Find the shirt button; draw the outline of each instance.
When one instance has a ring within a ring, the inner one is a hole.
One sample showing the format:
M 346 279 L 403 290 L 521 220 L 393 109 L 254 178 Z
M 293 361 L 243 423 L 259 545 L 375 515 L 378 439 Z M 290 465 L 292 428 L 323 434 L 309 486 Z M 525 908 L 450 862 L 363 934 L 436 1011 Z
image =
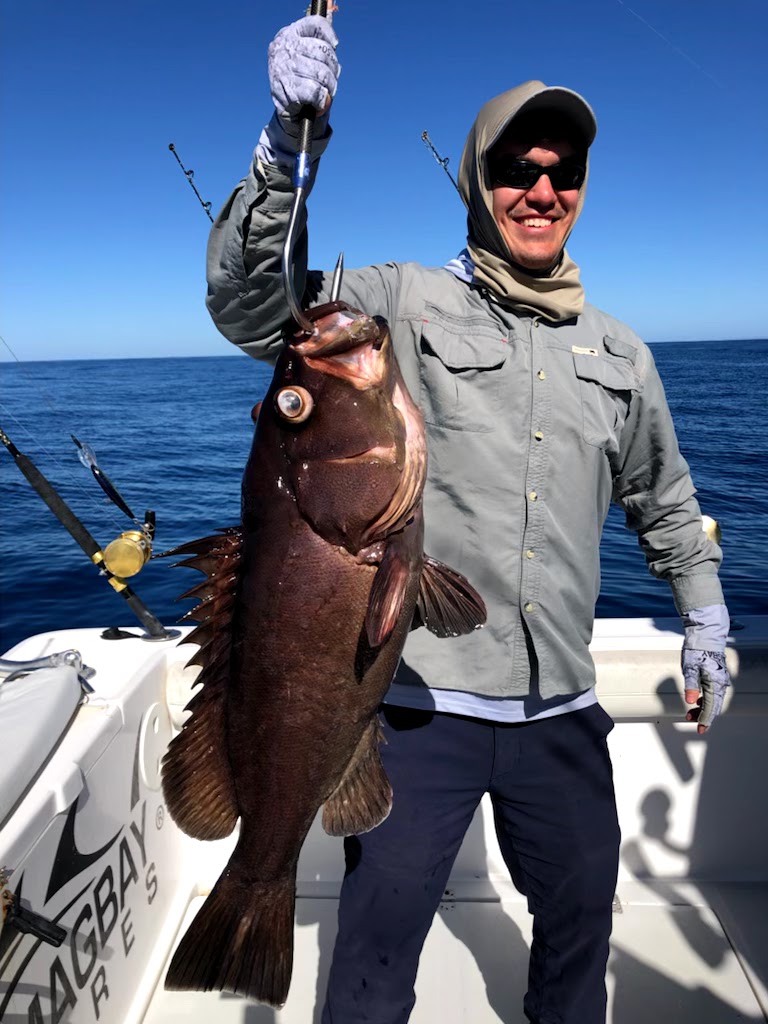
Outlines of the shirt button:
M 535 611 L 534 610 L 534 604 L 531 602 L 526 602 L 524 606 L 524 611 L 528 613 Z
M 544 370 L 540 369 L 537 373 L 536 375 L 538 379 L 542 381 L 546 379 L 546 374 Z
M 530 549 L 525 552 L 525 557 L 528 559 L 533 559 L 535 556 L 535 551 L 534 551 Z
M 538 495 L 536 491 L 532 490 L 529 494 L 528 496 L 530 501 L 536 501 L 538 497 Z
M 544 436 L 542 431 L 539 430 L 534 433 L 534 436 L 537 441 L 541 441 L 542 440 Z

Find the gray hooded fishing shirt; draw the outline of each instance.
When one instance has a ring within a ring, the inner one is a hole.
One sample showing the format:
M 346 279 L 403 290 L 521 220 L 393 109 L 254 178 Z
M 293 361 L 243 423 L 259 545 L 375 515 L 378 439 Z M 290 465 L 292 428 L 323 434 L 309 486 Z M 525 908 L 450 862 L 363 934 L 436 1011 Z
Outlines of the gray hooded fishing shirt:
M 628 327 L 586 303 L 580 316 L 557 323 L 517 313 L 497 303 L 492 294 L 443 268 L 391 263 L 345 271 L 340 299 L 389 323 L 403 377 L 426 422 L 429 463 L 424 499 L 427 552 L 464 574 L 488 603 L 486 628 L 447 642 L 420 628 L 409 635 L 396 681 L 407 684 L 473 692 L 489 697 L 527 696 L 536 666 L 541 698 L 577 693 L 594 686 L 595 672 L 588 648 L 600 585 L 599 542 L 611 500 L 624 507 L 628 527 L 635 531 L 652 574 L 669 582 L 678 612 L 723 602 L 717 571 L 722 553 L 705 535 L 688 467 L 680 453 L 662 385 L 649 349 Z M 292 198 L 290 172 L 255 159 L 248 177 L 238 185 L 214 224 L 208 250 L 209 309 L 217 327 L 231 341 L 254 358 L 275 360 L 287 314 L 281 274 L 281 254 Z M 312 271 L 306 277 L 306 305 L 328 301 L 332 274 Z M 308 236 L 304 231 L 296 246 L 298 292 L 304 285 Z

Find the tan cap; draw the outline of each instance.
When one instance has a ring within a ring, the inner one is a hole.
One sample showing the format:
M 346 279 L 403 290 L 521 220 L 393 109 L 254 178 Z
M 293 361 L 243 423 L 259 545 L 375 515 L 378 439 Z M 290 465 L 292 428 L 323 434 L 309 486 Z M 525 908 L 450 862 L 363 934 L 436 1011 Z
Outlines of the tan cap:
M 524 114 L 536 111 L 554 111 L 559 113 L 574 125 L 587 149 L 594 141 L 597 131 L 596 118 L 591 108 L 584 98 L 574 91 L 560 86 L 547 86 L 542 82 L 534 80 L 523 83 L 514 90 L 518 104 L 516 108 L 504 121 L 497 125 L 488 144 L 492 146 L 515 119 Z M 486 106 L 495 105 L 503 97 L 497 97 Z

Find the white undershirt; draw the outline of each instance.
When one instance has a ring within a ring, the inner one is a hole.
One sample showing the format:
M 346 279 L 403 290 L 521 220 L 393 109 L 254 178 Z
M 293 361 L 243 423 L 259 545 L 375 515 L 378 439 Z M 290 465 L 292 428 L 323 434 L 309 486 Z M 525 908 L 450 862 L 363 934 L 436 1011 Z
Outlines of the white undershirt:
M 594 687 L 573 695 L 562 695 L 543 700 L 536 691 L 522 698 L 499 697 L 488 697 L 464 691 L 439 689 L 393 682 L 384 699 L 385 703 L 424 710 L 444 712 L 499 722 L 523 722 L 555 716 L 582 709 L 598 702 Z

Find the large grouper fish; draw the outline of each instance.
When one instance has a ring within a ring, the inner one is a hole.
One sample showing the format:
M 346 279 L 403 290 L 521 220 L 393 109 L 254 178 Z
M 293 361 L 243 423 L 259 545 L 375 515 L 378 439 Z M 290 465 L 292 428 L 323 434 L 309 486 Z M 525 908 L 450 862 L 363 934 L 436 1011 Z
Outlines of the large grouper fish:
M 441 637 L 468 633 L 486 621 L 484 602 L 461 575 L 423 554 L 422 496 L 427 459 L 423 420 L 402 382 L 387 324 L 335 301 L 308 311 L 316 332 L 289 337 L 278 359 L 271 386 L 256 414 L 255 436 L 242 483 L 242 524 L 168 553 L 190 555 L 180 563 L 203 571 L 208 578 L 183 596 L 202 600 L 188 616 L 200 623 L 185 640 L 201 646 L 189 663 L 202 666 L 187 722 L 171 743 L 162 765 L 163 790 L 170 814 L 184 833 L 209 841 L 230 835 L 240 818 L 240 834 L 231 859 L 180 943 L 167 974 L 166 988 L 231 991 L 278 1007 L 285 1002 L 291 980 L 296 868 L 303 842 L 320 806 L 325 831 L 339 837 L 369 831 L 387 817 L 394 798 L 378 752 L 381 737 L 377 711 L 395 672 L 409 629 L 423 625 Z

